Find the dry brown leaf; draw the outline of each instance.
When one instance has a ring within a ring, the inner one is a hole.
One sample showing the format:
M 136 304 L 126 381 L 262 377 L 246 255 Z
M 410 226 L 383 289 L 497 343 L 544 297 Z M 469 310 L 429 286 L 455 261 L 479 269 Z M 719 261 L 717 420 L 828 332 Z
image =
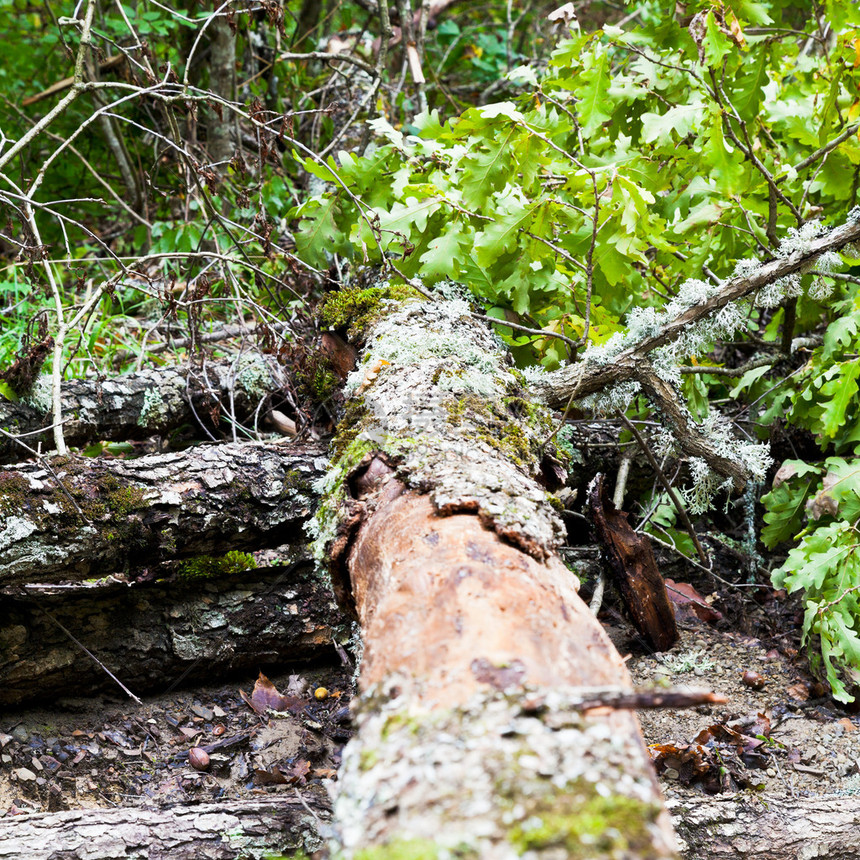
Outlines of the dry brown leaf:
M 280 712 L 288 711 L 295 714 L 302 710 L 304 706 L 302 700 L 295 697 L 282 695 L 268 678 L 261 671 L 250 696 L 240 689 L 240 696 L 256 713 L 263 715 L 269 710 Z

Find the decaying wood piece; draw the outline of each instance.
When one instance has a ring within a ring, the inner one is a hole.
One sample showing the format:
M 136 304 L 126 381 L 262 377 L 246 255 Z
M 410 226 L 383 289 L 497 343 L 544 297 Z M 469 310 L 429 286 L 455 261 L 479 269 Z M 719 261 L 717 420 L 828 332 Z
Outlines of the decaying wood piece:
M 210 682 L 241 671 L 248 673 L 312 659 L 335 658 L 332 636 L 342 619 L 333 604 L 329 586 L 313 573 L 313 565 L 306 559 L 287 566 L 251 570 L 219 578 L 190 578 L 181 572 L 176 582 L 144 583 L 132 587 L 118 583 L 92 587 L 76 586 L 23 589 L 24 594 L 3 596 L 0 606 L 0 708 L 65 696 L 80 697 L 105 690 L 121 694 L 117 685 L 82 648 L 87 648 L 135 694 L 164 690 L 176 683 Z
M 630 525 L 625 512 L 617 510 L 606 494 L 602 475 L 598 474 L 589 489 L 589 498 L 596 534 L 604 549 L 605 561 L 635 626 L 651 646 L 658 651 L 667 651 L 679 640 L 673 607 L 669 599 L 663 579 L 658 570 L 652 549 L 647 535 L 636 533 Z
M 323 843 L 317 832 L 330 816 L 326 797 L 306 794 L 303 803 L 296 797 L 285 798 L 276 795 L 260 799 L 159 808 L 135 808 L 93 809 L 9 816 L 0 820 L 0 857 L 33 860 L 188 860 L 236 860 L 242 858 L 313 853 Z
M 440 849 L 493 858 L 572 856 L 585 849 L 592 858 L 667 858 L 675 855 L 673 837 L 635 716 L 628 711 L 578 712 L 582 687 L 631 688 L 621 658 L 576 592 L 578 582 L 556 556 L 565 532 L 544 488 L 559 478 L 557 453 L 543 445 L 553 421 L 547 413 L 533 407 L 501 347 L 463 302 L 409 303 L 373 327 L 361 365 L 348 383 L 349 440 L 341 440 L 318 516 L 319 548 L 325 548 L 341 598 L 361 620 L 364 642 L 356 736 L 345 751 L 334 811 L 344 857 L 408 846 L 434 857 Z
M 203 554 L 222 554 L 234 550 L 255 550 L 303 541 L 302 527 L 317 503 L 312 484 L 324 474 L 327 462 L 322 445 L 286 442 L 204 445 L 179 453 L 151 455 L 132 460 L 74 457 L 54 458 L 41 463 L 16 465 L 0 471 L 0 588 L 38 582 L 78 581 L 123 571 L 137 577 L 163 562 Z
M 687 860 L 808 860 L 858 860 L 860 854 L 860 796 L 825 795 L 814 797 L 757 798 L 746 795 L 669 801 L 669 807 L 682 844 L 682 855 Z
M 63 384 L 62 408 L 66 443 L 73 446 L 81 446 L 100 440 L 120 441 L 167 433 L 187 424 L 215 429 L 222 418 L 255 424 L 255 412 L 268 394 L 283 387 L 285 383 L 284 369 L 267 356 L 248 352 L 235 360 L 206 363 L 201 365 L 152 368 L 109 379 L 70 380 Z M 29 396 L 16 403 L 0 400 L 0 427 L 13 436 L 28 433 L 22 440 L 32 449 L 52 450 L 50 383 L 45 376 Z M 29 452 L 8 436 L 0 435 L 0 463 L 29 458 Z

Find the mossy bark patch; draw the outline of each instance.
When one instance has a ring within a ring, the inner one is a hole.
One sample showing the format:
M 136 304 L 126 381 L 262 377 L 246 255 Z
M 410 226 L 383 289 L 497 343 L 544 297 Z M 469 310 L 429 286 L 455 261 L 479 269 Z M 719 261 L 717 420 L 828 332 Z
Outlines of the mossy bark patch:
M 181 453 L 151 455 L 133 460 L 109 460 L 68 457 L 51 459 L 49 469 L 39 464 L 22 465 L 0 472 L 0 584 L 9 585 L 35 580 L 43 582 L 105 576 L 115 573 L 159 575 L 159 563 L 204 555 L 214 556 L 288 543 L 301 535 L 301 527 L 314 511 L 316 498 L 311 488 L 328 466 L 322 447 L 316 445 L 242 443 L 194 448 Z

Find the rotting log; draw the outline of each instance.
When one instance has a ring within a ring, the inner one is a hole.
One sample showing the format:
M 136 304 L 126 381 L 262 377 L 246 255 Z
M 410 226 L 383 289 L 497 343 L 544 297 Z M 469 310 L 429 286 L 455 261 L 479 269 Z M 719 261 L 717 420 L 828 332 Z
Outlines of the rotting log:
M 271 796 L 259 799 L 158 808 L 133 808 L 93 809 L 9 816 L 0 820 L 0 857 L 9 860 L 128 860 L 132 858 L 151 860 L 236 860 L 240 858 L 300 854 L 307 856 L 322 845 L 318 830 L 330 817 L 327 798 L 306 792 L 303 798 Z
M 559 453 L 546 443 L 554 424 L 551 415 L 532 403 L 503 349 L 463 302 L 407 302 L 371 328 L 361 365 L 349 383 L 346 416 L 317 516 L 318 552 L 328 559 L 337 596 L 361 621 L 364 645 L 355 737 L 347 746 L 337 788 L 335 819 L 342 856 L 396 856 L 399 850 L 434 857 L 441 851 L 491 858 L 579 856 L 647 859 L 675 857 L 674 838 L 634 713 L 617 709 L 578 710 L 584 689 L 632 687 L 622 660 L 577 593 L 578 582 L 557 557 L 565 530 L 547 495 L 564 474 Z
M 810 860 L 859 860 L 860 849 L 860 796 L 821 795 L 812 797 L 769 797 L 735 796 L 673 800 L 668 804 L 680 838 L 684 860 Z
M 275 794 L 260 799 L 156 808 L 94 809 L 6 816 L 0 820 L 0 858 L 36 860 L 126 860 L 137 857 L 152 860 L 195 860 L 202 857 L 226 860 L 280 852 L 287 857 L 299 852 L 309 853 L 322 844 L 321 833 L 328 830 L 331 814 L 326 797 L 303 795 L 307 808 L 294 796 Z M 766 803 L 734 796 L 667 802 L 680 837 L 682 860 L 803 860 L 857 860 L 860 856 L 860 797 L 825 795 L 816 797 L 766 799 Z
M 105 690 L 120 693 L 115 681 L 84 651 L 85 647 L 133 693 L 161 692 L 178 683 L 209 682 L 240 672 L 269 671 L 308 660 L 337 659 L 331 637 L 342 624 L 328 585 L 314 574 L 313 566 L 306 557 L 290 565 L 250 570 L 219 578 L 179 578 L 174 582 L 55 587 L 22 590 L 22 595 L 5 595 L 0 606 L 0 708 L 65 697 L 81 697 Z
M 312 484 L 324 474 L 327 461 L 323 445 L 284 443 L 236 443 L 197 446 L 180 453 L 150 455 L 132 460 L 74 457 L 54 458 L 41 463 L 15 465 L 0 471 L 0 587 L 99 578 L 122 571 L 133 578 L 155 572 L 162 562 L 204 554 L 214 555 L 236 550 L 253 550 L 300 542 L 304 539 L 302 528 L 317 502 Z
M 62 405 L 64 435 L 68 446 L 82 446 L 100 440 L 123 441 L 168 433 L 186 424 L 214 430 L 223 418 L 254 424 L 256 411 L 268 394 L 285 385 L 285 370 L 270 357 L 255 353 L 245 353 L 233 361 L 204 362 L 200 364 L 153 368 L 106 379 L 69 380 L 63 384 Z M 47 377 L 41 377 L 31 395 L 15 403 L 0 399 L 0 427 L 13 436 L 24 434 L 22 440 L 30 449 L 52 450 L 50 385 Z M 26 459 L 30 453 L 9 436 L 0 435 L 0 463 Z

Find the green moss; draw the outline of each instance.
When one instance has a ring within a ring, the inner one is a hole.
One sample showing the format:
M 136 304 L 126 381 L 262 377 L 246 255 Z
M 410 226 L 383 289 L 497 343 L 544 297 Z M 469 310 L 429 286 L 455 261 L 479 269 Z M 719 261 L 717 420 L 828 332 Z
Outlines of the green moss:
M 339 381 L 336 375 L 331 371 L 321 366 L 316 368 L 312 378 L 309 383 L 310 389 L 315 399 L 319 402 L 324 402 L 330 399 L 339 386 Z
M 386 301 L 400 302 L 421 297 L 417 291 L 405 285 L 386 285 L 363 289 L 356 287 L 344 287 L 335 292 L 328 294 L 320 311 L 320 320 L 327 328 L 346 330 L 350 340 L 361 340 L 369 327 L 384 315 Z
M 355 860 L 436 860 L 440 855 L 440 848 L 428 840 L 412 839 L 399 839 L 385 844 L 366 848 L 354 853 Z
M 284 490 L 288 491 L 293 490 L 301 492 L 310 492 L 311 488 L 309 483 L 304 477 L 300 471 L 296 470 L 290 470 L 284 475 L 283 486 Z
M 560 513 L 564 512 L 565 508 L 563 502 L 556 496 L 548 493 L 546 498 L 548 503 L 557 511 Z
M 252 554 L 235 551 L 231 551 L 222 557 L 203 555 L 193 558 L 181 563 L 177 572 L 177 578 L 181 580 L 191 580 L 226 577 L 238 574 L 243 571 L 255 568 L 256 563 Z
M 582 781 L 567 790 L 527 803 L 527 813 L 509 832 L 509 841 L 522 853 L 553 848 L 563 849 L 570 860 L 583 860 L 596 856 L 636 856 L 644 859 L 651 856 L 652 840 L 649 828 L 655 821 L 660 811 L 658 806 L 623 795 L 611 794 L 606 797 L 598 794 L 593 784 Z
M 0 514 L 13 514 L 25 510 L 30 488 L 29 481 L 20 475 L 6 471 L 0 471 Z
M 145 492 L 142 488 L 129 485 L 123 485 L 114 475 L 104 475 L 97 479 L 96 484 L 99 490 L 99 494 L 104 497 L 107 509 L 116 514 L 126 515 L 132 511 L 145 506 Z
M 337 392 L 340 386 L 340 381 L 335 372 L 329 357 L 320 349 L 307 349 L 303 347 L 296 347 L 292 351 L 293 376 L 300 396 L 310 401 L 314 404 L 324 404 L 330 401 Z
M 337 462 L 345 453 L 347 449 L 362 431 L 366 422 L 367 410 L 363 396 L 354 396 L 347 401 L 343 416 L 336 428 L 332 449 L 333 464 Z

